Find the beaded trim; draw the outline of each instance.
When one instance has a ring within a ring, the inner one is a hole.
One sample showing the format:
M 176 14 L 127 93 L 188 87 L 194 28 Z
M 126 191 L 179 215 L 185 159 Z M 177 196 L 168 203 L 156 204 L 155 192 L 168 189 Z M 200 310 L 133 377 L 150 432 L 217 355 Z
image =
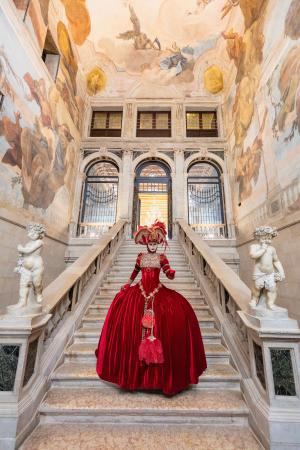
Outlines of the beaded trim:
M 159 268 L 161 267 L 160 260 L 161 257 L 160 254 L 154 253 L 156 254 L 145 253 L 143 254 L 142 255 L 141 260 L 140 267 L 144 268 L 148 267 L 153 268 Z

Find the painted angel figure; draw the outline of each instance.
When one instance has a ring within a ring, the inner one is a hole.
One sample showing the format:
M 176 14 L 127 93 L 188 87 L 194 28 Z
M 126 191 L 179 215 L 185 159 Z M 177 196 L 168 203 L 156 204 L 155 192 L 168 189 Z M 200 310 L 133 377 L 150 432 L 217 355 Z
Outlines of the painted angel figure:
M 134 28 L 125 32 L 120 33 L 117 37 L 118 39 L 127 40 L 134 40 L 134 48 L 137 50 L 141 50 L 152 49 L 161 50 L 161 46 L 157 37 L 153 41 L 144 33 L 141 30 L 140 22 L 136 14 L 132 5 L 129 5 L 130 15 L 130 20 Z
M 166 395 L 173 395 L 183 390 L 191 384 L 197 384 L 200 376 L 206 368 L 206 358 L 198 320 L 192 307 L 186 299 L 179 293 L 164 286 L 159 280 L 161 269 L 171 281 L 175 278 L 175 271 L 171 268 L 166 255 L 157 253 L 157 245 L 166 243 L 166 229 L 164 223 L 156 221 L 152 226 L 140 226 L 135 235 L 135 243 L 145 245 L 148 252 L 138 253 L 135 266 L 127 284 L 123 286 L 112 302 L 104 323 L 98 346 L 95 352 L 97 359 L 96 369 L 99 376 L 103 380 L 117 384 L 123 388 L 131 390 L 160 390 Z M 131 286 L 140 271 L 142 275 L 141 280 L 135 285 Z

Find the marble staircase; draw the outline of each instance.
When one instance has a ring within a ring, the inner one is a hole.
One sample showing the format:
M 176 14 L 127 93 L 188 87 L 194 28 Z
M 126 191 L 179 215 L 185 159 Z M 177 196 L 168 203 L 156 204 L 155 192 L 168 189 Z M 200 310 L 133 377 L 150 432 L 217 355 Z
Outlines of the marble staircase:
M 171 398 L 156 393 L 138 392 L 131 393 L 120 389 L 99 379 L 95 371 L 95 358 L 94 353 L 107 310 L 114 296 L 127 280 L 132 270 L 139 249 L 130 239 L 121 245 L 117 258 L 106 276 L 64 353 L 63 359 L 52 375 L 50 389 L 39 407 L 39 425 L 20 448 L 24 450 L 55 450 L 59 448 L 64 450 L 155 449 L 257 450 L 263 448 L 253 434 L 248 424 L 248 410 L 240 388 L 240 375 L 231 363 L 231 358 L 221 333 L 187 263 L 179 243 L 175 240 L 170 241 L 167 253 L 171 266 L 176 270 L 176 279 L 170 282 L 162 273 L 161 280 L 165 285 L 179 291 L 189 300 L 195 311 L 199 321 L 205 346 L 208 364 L 208 368 L 201 378 L 199 384 Z

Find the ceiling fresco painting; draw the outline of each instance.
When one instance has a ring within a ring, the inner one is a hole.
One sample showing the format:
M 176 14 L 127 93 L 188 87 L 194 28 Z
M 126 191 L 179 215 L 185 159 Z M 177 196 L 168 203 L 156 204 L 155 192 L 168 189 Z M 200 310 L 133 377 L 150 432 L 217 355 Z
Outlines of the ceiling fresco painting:
M 232 0 L 155 0 L 149 1 L 141 0 L 104 0 L 97 2 L 90 0 L 59 0 L 64 7 L 67 27 L 70 35 L 77 46 L 78 55 L 83 66 L 89 65 L 92 58 L 96 64 L 87 68 L 86 76 L 91 77 L 91 71 L 96 67 L 101 68 L 108 82 L 105 86 L 109 85 L 110 77 L 119 78 L 120 83 L 125 74 L 133 85 L 138 81 L 160 85 L 174 84 L 187 86 L 192 90 L 196 88 L 198 74 L 194 73 L 196 64 L 201 58 L 210 59 L 220 46 L 224 46 L 223 34 L 228 28 L 231 13 L 238 9 L 238 0 Z M 202 77 L 204 86 L 210 85 L 207 93 L 216 94 L 222 91 L 224 83 L 223 75 L 213 70 L 207 74 L 204 81 L 204 70 Z M 94 89 L 86 89 L 90 95 L 95 95 Z M 104 91 L 102 79 L 100 88 L 97 93 Z M 90 80 L 86 79 L 86 85 L 89 86 Z M 216 83 L 216 87 L 211 87 L 211 83 Z M 230 63 L 228 57 L 224 64 Z M 205 71 L 210 66 L 206 64 Z M 218 67 L 221 72 L 224 68 Z

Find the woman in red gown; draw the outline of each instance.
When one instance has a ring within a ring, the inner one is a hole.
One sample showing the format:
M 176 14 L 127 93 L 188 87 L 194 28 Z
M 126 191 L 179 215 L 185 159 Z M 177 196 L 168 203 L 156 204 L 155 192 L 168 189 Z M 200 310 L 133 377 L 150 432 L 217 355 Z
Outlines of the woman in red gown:
M 151 227 L 140 227 L 135 235 L 135 242 L 147 246 L 148 253 L 140 253 L 137 258 L 135 267 L 128 282 L 115 297 L 110 307 L 104 323 L 97 350 L 95 352 L 97 359 L 96 369 L 100 378 L 130 390 L 159 390 L 168 395 L 173 395 L 183 390 L 190 384 L 197 384 L 199 377 L 207 367 L 205 354 L 198 320 L 189 302 L 179 293 L 166 287 L 160 283 L 159 276 L 161 268 L 169 279 L 174 279 L 175 270 L 171 269 L 168 260 L 165 255 L 156 253 L 158 244 L 166 243 L 166 233 L 165 224 L 156 221 Z M 140 282 L 131 287 L 132 283 L 141 269 L 142 277 Z

